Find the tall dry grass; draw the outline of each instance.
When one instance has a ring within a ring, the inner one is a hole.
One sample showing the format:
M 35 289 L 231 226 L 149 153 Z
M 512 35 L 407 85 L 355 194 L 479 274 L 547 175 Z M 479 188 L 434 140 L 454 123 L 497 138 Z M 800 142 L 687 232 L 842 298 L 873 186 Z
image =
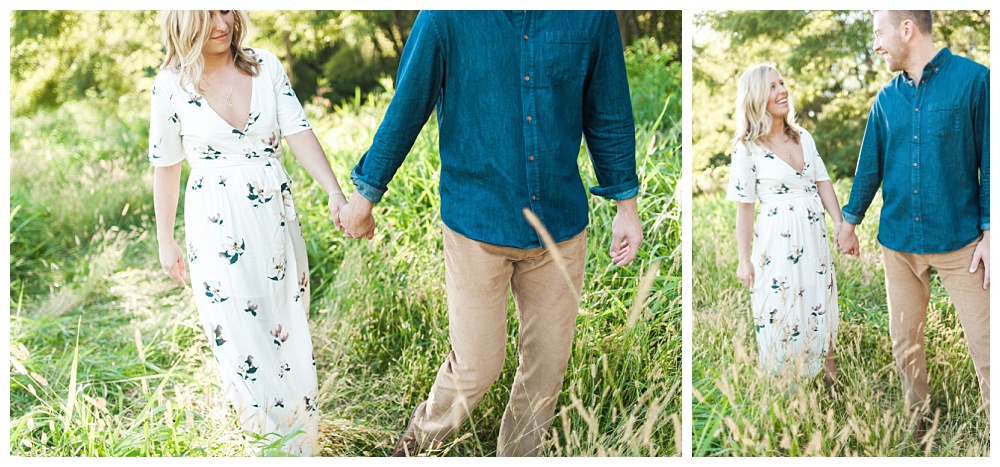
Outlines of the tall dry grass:
M 840 322 L 836 346 L 837 382 L 833 393 L 825 389 L 820 376 L 805 382 L 766 377 L 758 370 L 756 345 L 747 290 L 735 279 L 735 205 L 718 192 L 697 197 L 694 202 L 693 285 L 693 455 L 707 456 L 989 456 L 989 417 L 984 413 L 971 359 L 950 299 L 935 275 L 926 333 L 933 421 L 928 428 L 928 442 L 922 445 L 911 438 L 912 427 L 903 415 L 902 392 L 891 353 L 882 266 L 876 236 L 881 200 L 877 199 L 858 230 L 862 251 L 860 260 L 834 252 L 839 294 Z M 834 185 L 843 204 L 850 191 L 849 182 L 840 181 Z
M 145 158 L 146 112 L 95 108 L 76 102 L 53 112 L 12 119 L 11 126 L 10 453 L 16 456 L 209 456 L 276 455 L 277 439 L 255 439 L 241 432 L 219 386 L 214 360 L 199 324 L 190 289 L 176 287 L 159 272 L 152 215 L 151 170 Z M 390 195 L 375 209 L 380 231 L 372 242 L 346 241 L 333 227 L 325 208 L 326 197 L 289 156 L 285 164 L 298 182 L 295 197 L 306 235 L 313 288 L 310 321 L 320 383 L 323 456 L 382 456 L 390 453 L 415 404 L 426 395 L 448 347 L 444 275 L 439 218 L 437 132 L 432 119 L 392 184 Z M 678 116 L 662 112 L 669 102 L 663 93 L 644 114 L 660 115 L 655 121 L 640 121 L 637 130 L 641 220 L 646 239 L 633 266 L 615 268 L 607 257 L 614 204 L 592 199 L 588 262 L 574 349 L 545 455 L 667 456 L 680 454 L 680 195 L 675 192 L 681 169 Z M 341 182 L 370 142 L 392 94 L 377 94 L 332 109 L 306 108 Z M 500 378 L 451 441 L 433 456 L 493 456 L 500 420 L 516 365 L 517 320 L 511 315 L 507 363 Z M 584 151 L 580 157 L 585 185 L 597 184 Z M 93 114 L 106 117 L 95 126 Z

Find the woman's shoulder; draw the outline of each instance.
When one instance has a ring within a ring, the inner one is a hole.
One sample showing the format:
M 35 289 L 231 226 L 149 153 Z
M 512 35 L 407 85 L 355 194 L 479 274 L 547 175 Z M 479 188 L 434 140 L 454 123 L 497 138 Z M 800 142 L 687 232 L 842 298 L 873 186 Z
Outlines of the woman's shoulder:
M 758 151 L 760 145 L 752 141 L 736 141 L 733 146 L 732 153 L 733 157 L 740 156 L 746 156 L 751 157 L 755 155 Z
M 247 47 L 243 49 L 247 54 L 249 56 L 257 61 L 261 65 L 265 66 L 272 63 L 280 63 L 280 61 L 275 54 L 266 49 L 251 47 Z
M 799 129 L 798 129 L 800 137 L 803 142 L 807 141 L 810 142 L 814 144 L 814 139 L 810 132 L 807 130 L 803 128 L 799 127 Z
M 154 95 L 158 93 L 165 93 L 172 94 L 182 90 L 181 81 L 181 76 L 178 70 L 169 68 L 165 68 L 160 70 L 154 78 L 152 92 L 153 90 Z
M 154 78 L 154 82 L 157 84 L 179 83 L 180 77 L 180 73 L 176 69 L 170 68 L 163 68 L 158 72 Z

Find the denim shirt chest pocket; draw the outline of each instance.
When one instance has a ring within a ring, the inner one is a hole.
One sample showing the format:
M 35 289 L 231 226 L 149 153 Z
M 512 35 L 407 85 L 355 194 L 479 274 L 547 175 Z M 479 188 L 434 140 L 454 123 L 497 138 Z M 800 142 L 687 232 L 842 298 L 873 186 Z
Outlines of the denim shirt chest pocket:
M 589 39 L 586 33 L 579 31 L 547 31 L 545 35 L 542 57 L 545 62 L 545 70 L 548 77 L 554 84 L 558 85 L 570 83 L 585 76 L 589 65 L 590 57 Z
M 935 102 L 927 103 L 924 107 L 926 120 L 923 125 L 924 133 L 927 137 L 943 139 L 955 137 L 961 130 L 962 120 L 960 117 L 960 104 L 956 101 Z

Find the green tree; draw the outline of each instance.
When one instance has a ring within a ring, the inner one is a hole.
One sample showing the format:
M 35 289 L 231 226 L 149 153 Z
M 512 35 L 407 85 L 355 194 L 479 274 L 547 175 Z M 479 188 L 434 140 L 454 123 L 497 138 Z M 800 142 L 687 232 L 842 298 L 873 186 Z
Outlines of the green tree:
M 759 62 L 774 62 L 782 73 L 794 101 L 799 122 L 816 136 L 817 146 L 829 170 L 837 176 L 852 176 L 869 111 L 876 92 L 892 78 L 879 57 L 872 49 L 871 14 L 865 11 L 715 11 L 695 14 L 692 69 L 694 169 L 709 176 L 696 176 L 696 189 L 709 190 L 719 186 L 723 172 L 715 169 L 728 165 L 731 140 L 734 132 L 733 115 L 737 79 L 747 67 Z M 935 42 L 940 46 L 948 46 L 953 52 L 989 66 L 989 11 L 935 11 Z
M 33 113 L 38 110 L 54 109 L 68 102 L 84 100 L 97 100 L 109 108 L 149 104 L 144 92 L 150 87 L 146 82 L 155 74 L 163 54 L 155 11 L 11 11 L 11 28 L 11 110 L 14 115 Z

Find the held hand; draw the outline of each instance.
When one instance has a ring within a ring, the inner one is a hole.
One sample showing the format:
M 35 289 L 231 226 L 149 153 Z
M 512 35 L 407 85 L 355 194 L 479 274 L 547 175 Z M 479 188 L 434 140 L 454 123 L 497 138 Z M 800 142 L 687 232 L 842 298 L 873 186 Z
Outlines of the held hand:
M 612 242 L 609 252 L 613 263 L 619 267 L 627 265 L 634 259 L 643 240 L 643 236 L 635 198 L 618 201 L 617 212 L 612 223 Z
M 336 228 L 341 231 L 345 230 L 340 219 L 340 210 L 348 203 L 343 193 L 338 192 L 330 195 L 328 199 L 328 206 L 330 214 Z
M 339 215 L 339 220 L 347 238 L 359 238 L 372 239 L 375 231 L 375 222 L 372 213 L 373 203 L 365 198 L 357 192 L 353 192 L 350 200 L 347 204 L 340 208 Z
M 752 288 L 755 278 L 755 270 L 753 264 L 748 260 L 740 260 L 738 264 L 737 273 L 737 277 L 741 284 L 748 288 Z
M 186 285 L 184 279 L 185 272 L 184 259 L 184 255 L 180 247 L 175 240 L 171 239 L 165 241 L 161 241 L 159 245 L 159 256 L 162 269 L 166 275 L 183 287 Z
M 834 226 L 834 245 L 836 249 L 840 250 L 840 245 L 839 236 L 842 229 L 842 224 L 840 223 L 835 223 Z
M 837 234 L 836 244 L 842 253 L 848 255 L 856 257 L 860 257 L 860 244 L 855 232 L 855 226 L 849 223 L 845 222 L 841 225 L 840 231 Z
M 975 273 L 978 269 L 979 263 L 982 262 L 984 267 L 984 281 L 983 288 L 988 290 L 990 283 L 990 238 L 989 231 L 985 231 L 983 237 L 979 242 L 974 252 L 972 263 L 970 266 L 970 273 Z

